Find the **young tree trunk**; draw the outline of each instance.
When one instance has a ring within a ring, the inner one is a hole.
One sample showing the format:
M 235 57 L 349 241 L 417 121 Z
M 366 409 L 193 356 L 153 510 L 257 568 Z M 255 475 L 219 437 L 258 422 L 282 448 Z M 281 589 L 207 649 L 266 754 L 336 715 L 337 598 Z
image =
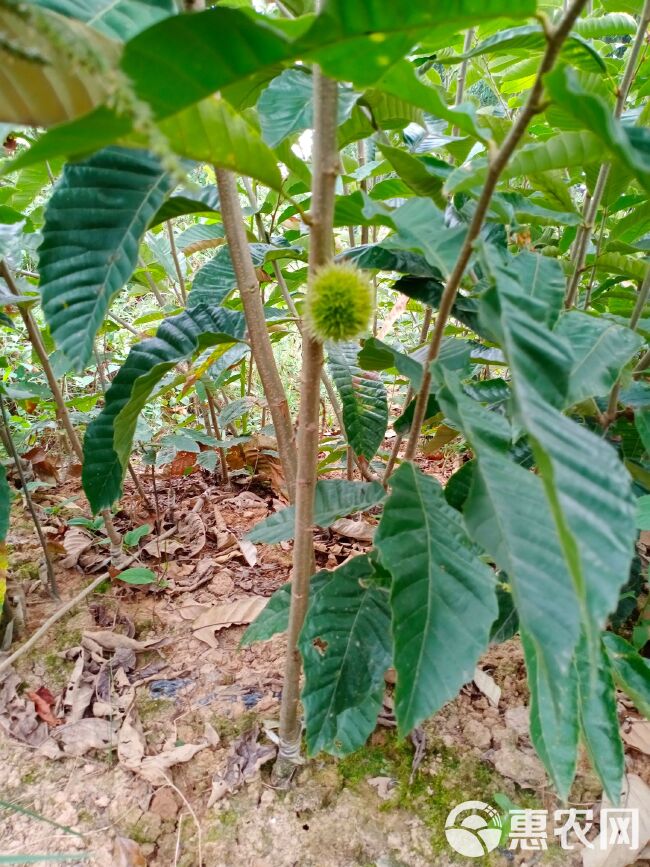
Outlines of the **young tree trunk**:
M 55 402 L 58 417 L 65 431 L 72 449 L 79 462 L 83 463 L 83 451 L 81 443 L 73 426 L 59 385 L 55 376 L 39 331 L 29 310 L 20 305 L 19 310 L 33 348 L 40 361 Z M 111 556 L 116 564 L 120 561 L 122 554 L 122 542 L 121 537 L 114 526 L 110 510 L 106 509 L 101 512 L 109 539 L 111 543 Z M 6 262 L 3 259 L 0 263 L 0 273 L 12 294 L 20 295 Z
M 258 370 L 273 422 L 280 457 L 291 501 L 295 498 L 297 460 L 293 428 L 287 399 L 277 366 L 267 328 L 256 272 L 250 253 L 244 227 L 242 211 L 238 196 L 235 176 L 230 171 L 215 168 L 221 206 L 221 212 L 234 270 L 239 288 L 250 339 L 252 352 Z
M 300 758 L 301 723 L 298 711 L 300 688 L 301 661 L 297 643 L 307 609 L 310 579 L 314 562 L 313 539 L 313 511 L 318 448 L 319 412 L 319 383 L 323 360 L 323 345 L 304 331 L 300 406 L 298 428 L 298 467 L 296 487 L 294 548 L 291 601 L 287 639 L 288 643 L 280 717 L 279 750 L 274 774 L 279 781 L 288 781 Z M 313 179 L 309 267 L 310 278 L 322 266 L 331 260 L 333 249 L 332 231 L 335 187 L 338 170 L 337 131 L 337 85 L 314 68 L 314 120 Z

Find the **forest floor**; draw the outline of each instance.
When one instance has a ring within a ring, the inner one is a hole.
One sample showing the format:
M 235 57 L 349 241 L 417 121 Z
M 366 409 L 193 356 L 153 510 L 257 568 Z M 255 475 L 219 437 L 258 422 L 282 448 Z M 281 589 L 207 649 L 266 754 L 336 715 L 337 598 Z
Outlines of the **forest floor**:
M 478 666 L 489 678 L 466 685 L 458 696 L 404 742 L 396 737 L 389 684 L 380 723 L 364 749 L 340 760 L 323 754 L 305 762 L 289 792 L 275 790 L 269 781 L 283 672 L 284 637 L 244 648 L 238 646 L 245 627 L 267 598 L 290 577 L 291 543 L 269 546 L 240 543 L 251 526 L 280 505 L 273 490 L 259 480 L 225 490 L 206 471 L 156 480 L 163 531 L 174 529 L 164 542 L 155 543 L 155 532 L 141 540 L 140 563 L 154 570 L 167 586 L 136 588 L 109 581 L 50 629 L 47 636 L 0 679 L 0 862 L 23 863 L 21 856 L 76 852 L 80 863 L 104 867 L 200 867 L 355 867 L 397 867 L 481 863 L 496 865 L 583 864 L 581 850 L 561 850 L 550 829 L 548 851 L 497 849 L 485 858 L 472 860 L 455 854 L 446 841 L 443 825 L 450 810 L 463 801 L 476 800 L 550 812 L 559 806 L 529 739 L 525 668 L 517 638 L 490 648 Z M 105 567 L 105 552 L 90 532 L 66 524 L 73 515 L 88 514 L 78 478 L 70 477 L 35 493 L 53 551 L 59 551 L 56 572 L 62 599 L 70 599 Z M 48 598 L 39 579 L 39 550 L 29 520 L 16 497 L 10 534 L 10 595 L 19 611 L 24 596 L 25 625 L 20 641 L 32 634 L 60 605 Z M 368 546 L 367 542 L 323 530 L 316 540 L 318 567 L 332 568 Z M 584 756 L 569 802 L 572 807 L 598 810 L 603 793 Z M 123 532 L 155 520 L 138 497 L 129 478 L 116 525 Z M 637 734 L 637 746 L 626 746 L 627 770 L 650 797 L 650 761 Z M 630 861 L 619 850 L 616 861 L 589 861 L 590 867 L 647 863 L 641 854 Z M 624 731 L 639 715 L 621 696 L 619 711 Z M 153 501 L 151 478 L 142 477 L 147 496 Z

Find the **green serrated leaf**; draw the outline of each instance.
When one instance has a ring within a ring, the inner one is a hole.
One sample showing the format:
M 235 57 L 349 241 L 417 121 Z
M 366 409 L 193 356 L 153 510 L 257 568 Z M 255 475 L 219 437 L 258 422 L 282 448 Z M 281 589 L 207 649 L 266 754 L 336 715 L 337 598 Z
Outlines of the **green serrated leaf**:
M 385 496 L 384 488 L 377 482 L 352 482 L 340 479 L 325 479 L 317 481 L 314 502 L 314 524 L 325 528 L 330 526 L 338 519 L 360 511 L 364 511 L 381 502 Z M 295 510 L 292 505 L 277 512 L 255 525 L 245 537 L 251 541 L 269 544 L 292 539 L 294 534 Z
M 372 580 L 374 570 L 371 562 L 366 555 L 353 558 L 333 572 L 328 580 L 311 600 L 299 641 L 305 675 L 305 683 L 301 697 L 305 712 L 307 745 L 311 754 L 324 750 L 335 755 L 347 754 L 362 746 L 372 732 L 383 703 L 385 670 L 391 665 L 390 616 L 387 593 Z
M 248 627 L 241 638 L 240 646 L 248 646 L 259 641 L 265 641 L 287 630 L 291 597 L 291 582 L 288 582 L 277 590 L 270 598 L 266 606 L 252 623 Z M 310 582 L 309 594 L 310 604 L 323 587 L 332 577 L 332 572 L 328 570 L 321 570 L 311 577 Z
M 144 340 L 134 345 L 107 392 L 104 407 L 88 428 L 84 441 L 84 459 L 82 482 L 90 504 L 94 512 L 110 507 L 120 494 L 122 481 L 129 457 L 138 416 L 158 381 L 180 361 L 190 357 L 198 349 L 222 343 L 234 343 L 243 339 L 245 326 L 242 314 L 236 311 L 200 306 L 164 321 L 160 326 L 155 337 Z
M 42 243 L 39 249 L 40 275 L 43 309 L 54 341 L 72 363 L 80 370 L 92 356 L 94 339 L 115 294 L 122 289 L 136 265 L 139 245 L 149 222 L 160 206 L 170 187 L 170 179 L 157 158 L 143 152 L 108 147 L 82 163 L 68 164 L 46 207 Z
M 214 305 L 222 303 L 237 286 L 237 282 L 228 244 L 220 247 L 214 257 L 209 261 L 196 273 L 191 290 L 188 297 L 188 307 L 192 307 L 202 304 L 209 304 Z M 285 258 L 302 260 L 306 259 L 306 251 L 300 248 L 291 246 L 282 247 L 261 243 L 251 243 L 249 247 L 254 266 L 260 267 L 268 262 Z
M 386 389 L 380 377 L 360 367 L 357 358 L 360 348 L 357 343 L 329 343 L 327 349 L 329 370 L 341 398 L 344 428 L 349 444 L 357 455 L 369 461 L 373 458 L 384 438 L 388 422 L 388 411 Z
M 498 614 L 494 573 L 477 557 L 477 550 L 469 540 L 460 514 L 446 503 L 439 483 L 410 463 L 403 463 L 391 478 L 392 487 L 374 540 L 381 561 L 393 576 L 391 599 L 394 662 L 397 672 L 395 710 L 400 732 L 407 733 L 426 717 L 434 713 L 470 679 L 478 658 L 487 645 L 491 626 Z
M 616 607 L 618 592 L 628 573 L 635 539 L 634 505 L 629 480 L 613 448 L 599 436 L 562 414 L 561 409 L 566 403 L 573 358 L 568 342 L 549 328 L 557 319 L 562 302 L 561 294 L 541 285 L 537 294 L 531 296 L 529 287 L 513 269 L 514 260 L 504 265 L 488 254 L 484 260 L 495 285 L 484 294 L 481 313 L 494 331 L 498 333 L 512 372 L 512 384 L 516 418 L 528 435 L 563 552 L 580 606 L 583 628 L 592 648 L 608 614 Z
M 572 406 L 590 397 L 598 397 L 608 394 L 618 378 L 622 368 L 635 354 L 644 342 L 642 338 L 630 329 L 607 320 L 595 317 L 573 310 L 561 316 L 554 332 L 568 342 L 573 356 L 573 361 L 568 382 L 567 406 Z

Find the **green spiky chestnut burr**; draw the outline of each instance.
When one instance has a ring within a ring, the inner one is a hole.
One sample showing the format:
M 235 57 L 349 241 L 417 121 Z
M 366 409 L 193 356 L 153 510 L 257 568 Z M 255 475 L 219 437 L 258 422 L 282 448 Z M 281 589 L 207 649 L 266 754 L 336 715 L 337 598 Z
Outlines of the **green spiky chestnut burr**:
M 352 265 L 345 263 L 332 263 L 319 269 L 309 283 L 305 309 L 305 322 L 311 336 L 323 342 L 330 341 L 348 341 L 357 338 L 365 332 L 368 327 L 373 311 L 374 299 L 373 287 L 366 274 Z

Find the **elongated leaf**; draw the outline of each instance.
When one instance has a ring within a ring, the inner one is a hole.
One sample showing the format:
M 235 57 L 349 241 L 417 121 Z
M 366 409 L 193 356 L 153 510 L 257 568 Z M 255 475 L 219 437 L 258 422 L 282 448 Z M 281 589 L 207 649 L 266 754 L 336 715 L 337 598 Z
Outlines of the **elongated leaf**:
M 188 214 L 209 214 L 219 211 L 219 198 L 216 186 L 212 185 L 203 187 L 178 190 L 163 203 L 149 224 L 148 230 L 170 219 Z
M 419 388 L 422 376 L 422 364 L 410 356 L 373 337 L 364 341 L 363 347 L 358 354 L 358 364 L 363 370 L 380 371 L 395 367 L 399 373 L 411 380 L 412 385 L 415 389 Z
M 646 718 L 650 719 L 650 661 L 641 656 L 639 652 L 630 644 L 622 638 L 610 632 L 605 632 L 602 637 L 604 646 L 607 652 L 614 677 L 618 686 L 633 700 L 637 708 Z
M 355 343 L 329 343 L 327 349 L 329 370 L 341 398 L 343 421 L 348 442 L 357 455 L 369 461 L 374 457 L 385 435 L 388 422 L 388 411 L 386 389 L 380 377 L 360 367 L 357 358 L 360 347 Z
M 338 519 L 360 511 L 364 511 L 381 502 L 385 496 L 385 491 L 378 482 L 354 482 L 338 479 L 325 479 L 317 481 L 314 505 L 314 524 L 325 528 L 330 526 Z M 295 510 L 293 506 L 289 506 L 261 521 L 247 534 L 246 538 L 253 542 L 273 543 L 292 539 L 294 534 Z
M 399 235 L 390 238 L 390 246 L 394 249 L 407 249 L 422 254 L 428 263 L 443 275 L 448 276 L 453 268 L 464 239 L 466 230 L 464 226 L 450 228 L 445 225 L 443 213 L 431 201 L 417 198 L 410 201 L 395 210 L 390 219 Z
M 571 406 L 589 397 L 602 396 L 608 394 L 619 376 L 621 369 L 634 355 L 644 342 L 640 336 L 626 327 L 576 311 L 571 311 L 561 317 L 554 332 L 568 341 L 573 355 L 573 362 L 569 378 L 566 405 Z
M 305 710 L 307 746 L 311 754 L 323 750 L 336 755 L 347 754 L 362 746 L 373 730 L 383 702 L 385 670 L 391 665 L 390 616 L 387 591 L 373 582 L 373 566 L 366 556 L 354 557 L 338 569 L 311 600 L 299 641 L 305 674 L 302 702 Z
M 501 342 L 512 372 L 513 392 L 518 421 L 528 434 L 568 568 L 580 603 L 583 628 L 592 648 L 607 616 L 616 606 L 619 589 L 628 573 L 634 544 L 634 506 L 628 477 L 611 446 L 582 426 L 564 416 L 559 410 L 566 403 L 572 359 L 570 347 L 562 337 L 547 330 L 556 320 L 561 304 L 561 296 L 544 294 L 544 286 L 536 296 L 530 296 L 528 287 L 517 278 L 512 270 L 490 256 L 485 259 L 495 284 L 483 297 L 485 319 L 495 331 L 501 331 Z
M 277 634 L 285 632 L 288 627 L 290 603 L 291 599 L 291 582 L 288 582 L 278 589 L 270 598 L 266 606 L 246 630 L 240 642 L 240 646 L 248 646 L 256 642 L 268 640 Z M 328 570 L 321 570 L 311 577 L 309 591 L 310 604 L 332 576 L 332 572 Z
M 416 157 L 400 149 L 386 145 L 381 145 L 381 152 L 398 174 L 401 179 L 417 194 L 421 196 L 429 196 L 441 207 L 445 207 L 445 200 L 442 194 L 442 187 L 451 170 L 448 164 L 433 157 Z
M 599 255 L 596 259 L 595 263 L 597 270 L 601 270 L 612 274 L 616 274 L 642 282 L 644 279 L 648 269 L 648 263 L 643 259 L 632 256 L 614 252 Z
M 633 16 L 625 13 L 610 13 L 599 17 L 578 18 L 573 26 L 574 31 L 584 38 L 591 39 L 600 39 L 609 36 L 635 35 L 637 28 L 637 24 Z
M 110 147 L 81 163 L 68 164 L 46 208 L 43 241 L 39 250 L 40 278 L 44 313 L 54 339 L 71 363 L 81 369 L 91 356 L 94 339 L 113 298 L 130 277 L 137 261 L 138 249 L 148 223 L 159 208 L 170 187 L 169 177 L 157 159 L 143 152 Z
M 242 314 L 236 311 L 201 306 L 172 317 L 161 324 L 155 337 L 143 340 L 132 348 L 105 396 L 105 406 L 88 428 L 84 442 L 83 486 L 93 511 L 109 508 L 120 495 L 122 482 L 129 457 L 138 416 L 158 381 L 180 361 L 190 357 L 198 349 L 222 343 L 234 343 L 243 339 L 245 326 Z
M 561 798 L 566 800 L 575 775 L 577 760 L 579 735 L 578 690 L 575 668 L 571 668 L 561 685 L 552 682 L 548 673 L 539 657 L 535 643 L 522 629 L 521 638 L 525 656 L 530 692 L 530 735 L 533 744 Z M 562 702 L 555 701 L 559 685 L 562 690 Z
M 375 540 L 381 562 L 393 576 L 391 599 L 394 647 L 394 662 L 397 672 L 395 710 L 400 731 L 406 733 L 428 716 L 434 713 L 470 679 L 478 657 L 487 645 L 491 626 L 498 613 L 494 575 L 481 561 L 468 537 L 460 514 L 447 504 L 437 481 L 425 475 L 411 463 L 403 463 L 392 477 L 392 487 Z
M 487 54 L 502 54 L 515 55 L 520 53 L 528 57 L 532 53 L 543 52 L 548 42 L 540 25 L 525 25 L 519 27 L 502 30 L 486 39 L 464 54 L 441 58 L 442 63 L 458 63 L 471 58 Z M 596 50 L 579 34 L 571 34 L 564 42 L 562 48 L 563 59 L 575 66 L 589 72 L 602 73 L 606 71 L 605 63 Z
M 614 682 L 607 654 L 601 645 L 597 666 L 592 666 L 589 650 L 584 639 L 577 649 L 576 662 L 581 730 L 590 760 L 602 783 L 606 794 L 612 803 L 619 803 L 624 769 L 624 755 L 619 730 Z
M 18 4 L 12 9 L 5 3 L 0 11 L 0 27 L 3 37 L 0 53 L 0 122 L 40 126 L 46 126 L 84 115 L 108 96 L 107 70 L 117 63 L 119 52 L 118 45 L 82 23 L 46 10 L 32 9 L 32 15 L 26 15 Z M 85 46 L 88 52 L 84 69 L 81 59 L 71 62 L 67 46 Z
M 216 305 L 221 303 L 235 288 L 237 284 L 229 246 L 225 245 L 220 247 L 215 256 L 200 269 L 195 276 L 191 290 L 188 297 L 188 307 L 206 304 Z M 278 247 L 270 244 L 254 243 L 249 246 L 254 265 L 260 267 L 270 261 L 284 258 L 299 259 L 306 259 L 306 251 L 297 247 Z
M 338 256 L 336 260 L 351 261 L 363 270 L 395 272 L 409 274 L 416 276 L 440 278 L 441 274 L 438 268 L 432 265 L 420 254 L 401 249 L 393 249 L 388 246 L 378 243 L 352 248 Z
M 34 0 L 35 4 L 47 8 L 67 17 L 79 20 L 110 37 L 120 40 L 126 40 L 158 21 L 176 13 L 177 9 L 173 0 Z
M 516 151 L 499 178 L 506 180 L 522 176 L 535 175 L 553 170 L 582 166 L 589 163 L 602 161 L 602 144 L 592 132 L 584 131 L 566 131 L 554 136 L 542 142 L 529 144 Z M 487 162 L 481 158 L 473 161 L 469 166 L 461 166 L 451 174 L 445 184 L 445 192 L 452 193 L 470 190 L 483 184 L 487 175 Z
M 563 110 L 577 119 L 583 128 L 587 128 L 598 137 L 609 153 L 613 157 L 634 174 L 645 189 L 650 191 L 650 160 L 645 152 L 635 144 L 633 137 L 614 115 L 609 105 L 598 95 L 582 85 L 573 70 L 565 68 L 558 68 L 548 75 L 545 80 L 550 95 Z

